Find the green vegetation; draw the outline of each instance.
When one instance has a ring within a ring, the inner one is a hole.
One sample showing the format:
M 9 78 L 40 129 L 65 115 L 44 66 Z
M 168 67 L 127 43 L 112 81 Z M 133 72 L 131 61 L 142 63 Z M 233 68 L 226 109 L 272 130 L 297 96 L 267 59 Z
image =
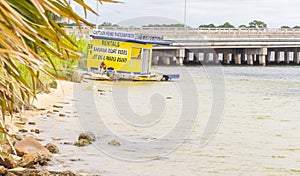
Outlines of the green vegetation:
M 213 24 L 204 25 L 206 24 L 203 25 L 200 25 L 199 28 L 235 28 L 233 25 L 228 22 L 226 22 L 222 25 L 216 26 Z
M 258 20 L 255 20 L 249 23 L 249 28 L 267 28 L 267 24 L 263 22 Z
M 218 28 L 234 28 L 236 27 L 228 22 L 226 22 L 222 25 L 218 26 Z
M 119 27 L 119 25 L 110 23 L 111 22 L 104 22 L 97 27 Z M 69 23 L 63 23 L 64 25 L 64 27 L 78 27 L 77 23 L 73 23 L 67 24 Z M 91 24 L 91 27 L 95 28 L 96 26 L 96 24 Z
M 72 70 L 77 63 L 80 56 L 80 52 L 84 52 L 84 46 L 86 41 L 76 40 L 66 34 L 57 21 L 64 18 L 74 22 L 79 26 L 83 24 L 89 26 L 93 26 L 83 18 L 74 12 L 70 5 L 67 1 L 32 0 L 19 2 L 15 0 L 0 0 L 0 54 L 0 114 L 2 115 L 0 129 L 0 133 L 6 133 L 3 122 L 8 111 L 12 116 L 14 110 L 19 108 L 19 105 L 28 105 L 30 100 L 36 95 L 38 88 L 46 88 L 44 80 L 60 78 L 64 79 L 69 72 L 65 70 Z M 96 14 L 95 11 L 81 0 L 74 0 L 83 8 L 85 15 L 89 12 Z M 100 2 L 118 2 L 111 0 L 97 0 Z
M 117 24 L 113 24 L 109 22 L 104 22 L 98 26 L 103 27 L 109 26 L 118 27 L 118 25 Z
M 203 24 L 198 27 L 200 28 L 215 28 L 217 27 L 213 24 L 209 24 L 207 25 Z
M 243 28 L 241 29 L 245 28 L 249 28 L 248 27 L 247 25 L 241 25 L 237 28 Z
M 144 27 L 183 27 L 186 25 L 182 24 L 151 24 L 147 25 L 142 26 Z
M 253 20 L 255 21 L 251 21 L 248 26 L 246 25 L 241 25 L 237 28 L 257 28 L 255 29 L 262 28 L 267 28 L 267 24 L 263 22 L 258 20 Z M 206 25 L 204 24 L 200 25 L 199 28 L 234 28 L 236 27 L 228 22 L 226 22 L 222 25 L 217 26 L 213 24 L 210 24 Z
M 64 18 L 64 17 L 57 15 L 57 14 L 50 11 L 46 11 L 45 13 L 47 17 L 52 19 L 53 21 L 54 19 L 54 23 L 55 22 L 61 27 L 65 26 L 65 23 L 62 22 Z
M 292 27 L 284 25 L 285 26 L 281 26 L 281 29 L 300 29 L 300 26 L 296 26 Z
M 268 25 L 264 22 L 259 20 L 254 20 L 248 23 L 250 24 L 247 25 L 243 24 L 236 27 L 229 22 L 225 22 L 224 24 L 218 25 L 212 24 L 214 23 L 208 24 L 202 24 L 197 28 L 231 28 L 235 29 L 237 28 L 244 29 L 248 28 L 253 29 L 262 29 L 267 28 Z M 152 24 L 141 26 L 144 27 L 185 27 L 185 25 L 180 23 L 176 24 Z M 112 22 L 103 22 L 103 23 L 98 26 L 101 27 L 120 27 L 119 25 L 111 23 Z M 299 29 L 300 27 L 300 26 L 298 26 L 290 27 L 285 25 L 280 27 L 282 29 Z M 70 27 L 75 26 L 79 26 L 75 23 L 70 23 L 72 24 L 66 24 L 66 26 Z M 91 25 L 94 27 L 97 25 L 93 24 Z M 191 28 L 192 27 L 187 26 L 187 28 Z

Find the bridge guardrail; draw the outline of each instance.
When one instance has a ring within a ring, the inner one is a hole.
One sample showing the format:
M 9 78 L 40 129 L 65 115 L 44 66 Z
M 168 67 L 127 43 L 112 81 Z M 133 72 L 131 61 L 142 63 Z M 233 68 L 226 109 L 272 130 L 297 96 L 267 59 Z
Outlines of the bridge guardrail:
M 262 29 L 240 28 L 194 28 L 172 27 L 143 27 L 139 28 L 133 27 L 106 27 L 102 29 L 108 30 L 130 32 L 145 34 L 149 34 L 162 35 L 167 39 L 171 39 L 170 40 L 194 38 L 196 39 L 207 38 L 266 38 L 300 38 L 300 29 L 282 29 L 268 28 Z M 67 33 L 71 33 L 77 36 L 82 36 L 88 38 L 93 29 L 82 29 L 80 33 L 79 28 L 66 28 Z

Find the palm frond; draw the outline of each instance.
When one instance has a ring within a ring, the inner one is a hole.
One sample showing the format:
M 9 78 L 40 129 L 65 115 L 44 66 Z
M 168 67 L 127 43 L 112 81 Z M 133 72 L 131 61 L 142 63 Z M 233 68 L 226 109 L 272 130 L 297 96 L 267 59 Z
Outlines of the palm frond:
M 12 0 L 1 0 L 0 3 L 0 105 L 3 118 L 7 111 L 12 112 L 18 101 L 22 104 L 28 103 L 31 97 L 35 97 L 36 91 L 36 82 L 42 84 L 40 73 L 47 75 L 54 78 L 58 78 L 54 62 L 52 60 L 53 57 L 59 58 L 63 60 L 67 58 L 73 59 L 79 56 L 75 42 L 65 32 L 51 17 L 48 12 L 52 12 L 60 16 L 71 20 L 78 24 L 79 26 L 83 24 L 92 26 L 90 23 L 76 13 L 71 7 L 67 0 L 24 0 L 20 1 Z M 94 10 L 86 4 L 84 0 L 73 0 L 84 8 L 85 13 L 89 11 L 96 14 Z M 107 2 L 118 3 L 118 1 L 110 0 L 99 0 L 99 2 Z M 25 71 L 30 79 L 23 78 Z

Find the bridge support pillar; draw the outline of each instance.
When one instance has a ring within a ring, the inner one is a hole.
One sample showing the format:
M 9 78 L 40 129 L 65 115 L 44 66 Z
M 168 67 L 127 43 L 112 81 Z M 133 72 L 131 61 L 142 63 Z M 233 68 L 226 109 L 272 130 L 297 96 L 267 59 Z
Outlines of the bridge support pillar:
M 207 52 L 208 53 L 204 53 L 204 63 L 207 63 L 205 64 L 209 63 L 209 53 Z
M 223 62 L 225 65 L 229 65 L 230 63 L 231 54 L 229 53 L 224 53 L 223 56 Z
M 182 66 L 183 64 L 183 62 L 184 58 L 182 57 L 176 57 L 176 65 Z
M 265 66 L 266 64 L 266 55 L 259 55 L 259 65 L 261 65 Z
M 194 52 L 194 56 L 193 61 L 195 63 L 199 63 L 199 53 L 198 52 Z
M 218 64 L 219 62 L 219 54 L 214 52 L 213 53 L 213 62 L 214 64 Z
M 158 65 L 159 61 L 159 56 L 155 56 L 157 57 L 154 57 L 152 61 L 153 63 L 153 65 Z
M 246 62 L 246 56 L 244 52 L 241 56 L 241 64 L 245 64 Z
M 162 58 L 163 60 L 163 64 L 166 65 L 170 65 L 170 58 L 168 57 L 164 57 Z
M 249 65 L 253 65 L 253 55 L 251 54 L 247 54 L 247 64 Z
M 300 64 L 299 53 L 297 50 L 295 51 L 294 52 L 294 56 L 293 61 L 294 59 L 294 64 L 298 64 L 296 65 Z
M 290 60 L 289 55 L 289 51 L 285 51 L 284 54 L 284 62 L 285 64 L 289 64 L 289 58 Z
M 259 63 L 259 58 L 257 54 L 254 54 L 253 57 L 254 62 L 253 60 L 254 64 L 254 65 L 258 65 Z
M 242 54 L 239 53 L 235 54 L 234 61 L 235 64 L 240 65 L 241 65 L 241 55 Z
M 275 62 L 276 64 L 280 64 L 280 51 L 276 51 L 275 54 Z
M 183 65 L 183 64 L 185 57 L 185 49 L 180 48 L 182 49 L 177 49 L 176 52 L 176 65 L 181 65 L 179 66 Z
M 270 64 L 271 60 L 271 56 L 272 52 L 270 51 L 268 51 L 268 53 L 266 57 L 266 65 Z

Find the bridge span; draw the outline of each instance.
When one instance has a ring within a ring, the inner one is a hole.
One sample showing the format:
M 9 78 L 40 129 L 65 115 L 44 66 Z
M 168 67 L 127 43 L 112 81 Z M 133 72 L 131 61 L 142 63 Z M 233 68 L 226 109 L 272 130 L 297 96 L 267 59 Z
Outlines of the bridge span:
M 104 30 L 109 30 L 135 33 L 161 35 L 165 40 L 173 42 L 171 46 L 154 46 L 153 51 L 153 64 L 162 64 L 167 65 L 174 64 L 178 65 L 189 64 L 216 64 L 221 63 L 225 65 L 233 64 L 238 65 L 246 64 L 249 65 L 267 65 L 272 64 L 283 65 L 283 64 L 287 65 L 291 64 L 296 65 L 300 64 L 299 54 L 300 50 L 300 29 L 230 29 L 212 28 L 208 29 L 198 28 L 186 28 L 166 27 L 162 28 L 150 27 L 134 28 L 112 27 L 105 27 Z M 88 36 L 92 29 L 83 30 L 82 34 L 78 33 L 78 29 L 68 29 L 67 33 L 73 33 L 76 35 L 83 35 Z

